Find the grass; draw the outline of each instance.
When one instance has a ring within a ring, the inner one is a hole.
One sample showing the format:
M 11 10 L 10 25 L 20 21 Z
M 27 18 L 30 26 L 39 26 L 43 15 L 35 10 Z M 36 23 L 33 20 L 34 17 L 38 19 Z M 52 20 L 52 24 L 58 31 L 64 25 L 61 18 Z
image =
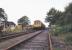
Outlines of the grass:
M 68 45 L 72 45 L 72 33 L 68 32 L 70 33 L 65 33 L 61 34 L 58 36 L 57 37 L 62 41 L 63 41 Z
M 54 48 L 54 50 L 62 50 L 59 48 Z

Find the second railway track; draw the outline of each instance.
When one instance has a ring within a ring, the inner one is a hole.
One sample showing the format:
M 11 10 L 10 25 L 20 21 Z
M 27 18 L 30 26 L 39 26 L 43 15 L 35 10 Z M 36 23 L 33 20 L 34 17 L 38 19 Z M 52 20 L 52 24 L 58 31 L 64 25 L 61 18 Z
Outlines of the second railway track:
M 31 32 L 18 32 L 20 33 L 16 33 L 8 34 L 4 36 L 0 37 L 0 42 L 2 42 L 6 40 L 14 38 L 20 36 L 25 35 Z
M 2 37 L 0 37 L 0 42 L 2 42 L 6 40 L 11 39 L 22 35 L 29 34 L 27 33 L 22 33 L 20 34 L 16 33 L 14 34 L 9 35 Z

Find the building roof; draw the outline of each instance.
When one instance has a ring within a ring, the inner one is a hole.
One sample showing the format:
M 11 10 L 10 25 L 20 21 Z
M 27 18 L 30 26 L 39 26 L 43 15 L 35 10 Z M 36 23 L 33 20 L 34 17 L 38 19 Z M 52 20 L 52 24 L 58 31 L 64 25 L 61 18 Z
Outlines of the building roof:
M 15 27 L 15 23 L 13 22 L 5 21 L 7 22 L 3 21 L 3 23 L 5 23 L 7 25 L 14 25 Z
M 15 23 L 13 22 L 8 22 L 9 25 L 14 25 L 15 27 Z

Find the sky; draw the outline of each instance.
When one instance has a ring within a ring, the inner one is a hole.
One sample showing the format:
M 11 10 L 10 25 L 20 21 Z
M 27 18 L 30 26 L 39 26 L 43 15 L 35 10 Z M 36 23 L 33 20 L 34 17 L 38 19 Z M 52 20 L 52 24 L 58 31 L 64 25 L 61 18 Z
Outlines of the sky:
M 45 18 L 48 11 L 53 7 L 57 9 L 57 10 L 64 11 L 64 9 L 71 1 L 72 3 L 72 0 L 0 0 L 0 8 L 3 8 L 7 14 L 8 16 L 8 21 L 12 21 L 16 23 L 17 24 L 18 19 L 22 17 L 23 16 L 28 16 L 31 22 L 32 25 L 33 23 L 33 21 L 38 20 L 42 21 L 47 27 L 48 23 L 45 23 Z

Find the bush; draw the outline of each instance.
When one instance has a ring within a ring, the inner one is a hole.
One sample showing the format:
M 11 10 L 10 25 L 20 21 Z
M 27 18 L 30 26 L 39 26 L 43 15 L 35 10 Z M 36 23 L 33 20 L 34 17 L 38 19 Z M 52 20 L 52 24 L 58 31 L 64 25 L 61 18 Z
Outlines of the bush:
M 62 27 L 58 26 L 57 26 L 52 29 L 53 31 L 52 30 L 53 35 L 58 36 L 60 33 L 61 35 L 62 30 L 63 31 Z
M 69 35 L 65 37 L 65 43 L 71 45 L 72 45 L 72 35 Z
M 72 26 L 71 28 L 72 25 L 64 25 L 62 26 L 56 26 L 52 28 L 52 31 L 53 35 L 57 36 L 61 34 L 67 33 L 68 32 L 72 32 Z

